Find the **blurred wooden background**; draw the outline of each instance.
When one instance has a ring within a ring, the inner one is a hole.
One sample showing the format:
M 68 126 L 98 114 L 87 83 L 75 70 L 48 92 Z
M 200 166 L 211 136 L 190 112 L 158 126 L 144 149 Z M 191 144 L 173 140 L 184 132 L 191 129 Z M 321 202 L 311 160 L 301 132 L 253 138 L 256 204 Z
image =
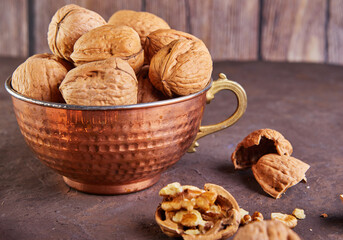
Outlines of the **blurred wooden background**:
M 97 12 L 107 20 L 116 11 L 122 9 L 130 9 L 138 11 L 149 11 L 165 19 L 172 28 L 188 32 L 195 35 L 203 40 L 209 48 L 214 60 L 252 60 L 318 62 L 337 64 L 343 64 L 343 0 L 100 0 L 0 0 L 0 56 L 27 56 L 37 53 L 50 52 L 46 40 L 48 25 L 56 10 L 65 4 L 74 3 Z

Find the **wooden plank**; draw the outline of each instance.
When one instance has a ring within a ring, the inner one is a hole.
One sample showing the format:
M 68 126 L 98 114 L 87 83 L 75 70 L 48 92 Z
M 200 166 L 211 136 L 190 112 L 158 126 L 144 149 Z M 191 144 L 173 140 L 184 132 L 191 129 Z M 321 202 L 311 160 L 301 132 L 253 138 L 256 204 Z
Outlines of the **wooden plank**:
M 214 60 L 256 60 L 258 57 L 258 41 L 259 7 L 259 0 L 229 0 L 225 1 L 221 0 L 202 0 L 200 5 L 198 0 L 189 0 L 190 10 L 190 28 L 192 33 L 203 40 L 209 48 Z
M 141 11 L 142 7 L 142 0 L 104 0 L 100 1 L 88 0 L 35 0 L 34 13 L 34 39 L 35 37 L 34 49 L 35 53 L 50 52 L 47 41 L 47 36 L 48 26 L 50 22 L 52 17 L 59 8 L 67 4 L 73 3 L 94 11 L 98 13 L 107 21 L 113 13 L 118 10 L 123 9 L 129 9 L 137 11 Z
M 328 61 L 329 63 L 338 64 L 343 64 L 343 1 L 339 0 L 332 0 L 330 1 L 329 12 L 330 10 L 329 15 L 330 16 L 328 26 Z
M 323 62 L 325 59 L 325 34 L 326 0 L 265 0 L 263 6 L 262 36 L 261 51 L 263 60 L 290 61 Z
M 174 1 L 166 0 L 146 0 L 146 8 L 145 10 L 154 14 L 162 18 L 169 24 L 171 28 L 178 30 L 188 32 L 187 25 L 186 4 L 184 0 L 172 0 Z
M 15 1 L 9 0 L 1 0 L 0 15 L 0 27 L 1 31 L 0 38 L 0 55 L 5 56 L 22 57 L 26 57 L 28 54 L 28 26 L 27 15 L 28 11 L 27 6 L 27 0 L 19 0 Z

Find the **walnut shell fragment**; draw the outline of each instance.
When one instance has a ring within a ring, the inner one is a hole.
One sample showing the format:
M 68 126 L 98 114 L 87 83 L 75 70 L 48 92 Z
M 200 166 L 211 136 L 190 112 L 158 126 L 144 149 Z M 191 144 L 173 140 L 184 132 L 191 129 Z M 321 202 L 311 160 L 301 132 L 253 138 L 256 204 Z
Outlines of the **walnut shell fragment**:
M 53 102 L 64 102 L 61 94 L 58 88 L 67 73 L 73 66 L 68 62 L 63 59 L 59 58 L 52 54 L 44 53 L 46 54 L 37 54 L 30 57 L 23 63 L 17 67 L 17 69 L 13 72 L 12 79 L 11 83 L 14 90 L 25 96 L 38 100 Z
M 138 84 L 138 93 L 137 102 L 140 103 L 146 103 L 164 100 L 168 99 L 167 98 L 151 84 L 148 74 L 149 70 L 149 66 L 145 65 L 138 74 L 137 76 Z
M 157 52 L 153 57 L 150 64 L 149 75 L 150 81 L 156 88 L 164 93 L 164 95 L 171 97 L 176 96 L 182 96 L 192 94 L 204 89 L 210 80 L 212 72 L 212 61 L 210 53 L 203 42 L 190 40 L 181 39 L 179 40 L 175 40 Z
M 237 231 L 240 221 L 239 207 L 236 201 L 231 194 L 227 192 L 224 188 L 214 184 L 205 184 L 204 190 L 191 186 L 182 186 L 176 182 L 167 186 L 160 195 L 164 197 L 162 203 L 157 209 L 155 215 L 155 219 L 163 232 L 167 235 L 173 237 L 178 237 L 182 236 L 184 240 L 195 239 L 214 240 L 227 238 L 231 236 Z M 180 203 L 179 205 L 175 203 Z
M 133 104 L 137 104 L 137 80 L 134 72 L 130 65 L 125 61 L 119 58 L 112 57 L 105 60 L 87 63 L 79 66 L 68 72 L 68 73 L 60 86 L 60 90 L 67 104 L 95 106 L 124 105 Z
M 144 46 L 145 56 L 148 60 L 150 62 L 152 58 L 159 50 L 175 40 L 181 39 L 196 40 L 194 41 L 199 40 L 198 38 L 188 33 L 183 32 L 172 29 L 160 29 L 150 33 L 146 38 L 145 44 Z
M 139 35 L 131 27 L 123 26 L 116 27 L 112 25 L 105 25 L 93 29 L 81 36 L 74 44 L 74 51 L 70 56 L 76 65 L 94 61 L 104 60 L 110 57 L 118 57 L 127 61 L 137 74 L 144 63 L 144 52 L 141 45 Z
M 260 184 L 264 191 L 270 195 L 275 198 L 280 198 L 283 193 L 289 188 L 295 185 L 305 178 L 305 172 L 311 167 L 305 163 L 300 160 L 293 157 L 282 155 L 282 156 L 275 154 L 267 154 L 260 158 L 256 164 L 252 166 L 252 170 L 256 180 Z
M 49 25 L 48 36 L 48 42 L 50 50 L 56 55 L 69 61 L 71 61 L 70 55 L 73 51 L 73 46 L 77 39 L 87 32 L 92 29 L 106 24 L 106 21 L 98 14 L 90 10 L 86 9 L 74 4 L 69 4 L 59 9 L 52 18 L 52 19 Z
M 159 29 L 169 29 L 170 27 L 163 19 L 151 13 L 147 12 L 138 12 L 130 10 L 121 10 L 114 13 L 109 19 L 108 24 L 116 26 L 127 26 L 131 27 L 139 34 L 141 41 L 143 47 L 147 36 L 152 32 Z
M 288 140 L 284 138 L 282 134 L 275 130 L 269 129 L 261 129 L 255 131 L 251 133 L 242 140 L 237 146 L 235 150 L 232 154 L 231 158 L 234 165 L 235 169 L 239 169 L 250 168 L 254 164 L 264 155 L 271 153 L 276 153 L 280 155 L 284 155 L 289 156 L 292 154 L 293 150 L 292 146 Z
M 234 240 L 262 240 L 260 239 L 267 240 L 300 240 L 300 238 L 295 232 L 279 221 L 271 220 L 267 220 L 269 221 L 254 222 L 240 228 L 234 238 Z

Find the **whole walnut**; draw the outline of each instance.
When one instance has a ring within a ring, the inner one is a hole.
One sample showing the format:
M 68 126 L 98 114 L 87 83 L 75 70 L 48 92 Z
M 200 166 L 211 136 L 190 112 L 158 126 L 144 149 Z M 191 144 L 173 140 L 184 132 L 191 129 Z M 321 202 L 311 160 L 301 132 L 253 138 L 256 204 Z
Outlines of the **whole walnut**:
M 121 10 L 114 13 L 109 19 L 108 23 L 115 26 L 119 26 L 123 25 L 131 27 L 140 35 L 141 41 L 142 46 L 144 46 L 145 40 L 148 35 L 152 32 L 159 29 L 170 29 L 170 26 L 161 18 L 151 13 L 145 12 L 138 12 L 130 10 Z
M 152 85 L 149 79 L 148 73 L 149 71 L 149 66 L 145 65 L 138 74 L 137 76 L 138 84 L 138 103 L 145 103 L 159 101 L 167 99 L 163 94 Z
M 134 72 L 131 66 L 125 61 L 116 57 L 112 57 L 105 60 L 92 62 L 81 65 L 68 72 L 68 73 L 59 88 L 67 104 L 97 106 L 121 105 L 136 104 L 137 102 L 137 80 Z
M 234 238 L 234 240 L 262 240 L 260 239 L 267 240 L 300 240 L 300 237 L 292 230 L 283 223 L 279 221 L 273 220 L 269 220 L 267 221 L 258 221 L 248 224 L 244 227 L 240 227 L 237 233 Z
M 75 43 L 73 52 L 70 56 L 76 66 L 84 63 L 106 59 L 113 56 L 118 57 L 124 60 L 127 60 L 130 65 L 135 71 L 137 73 L 142 67 L 144 60 L 144 52 L 141 45 L 138 33 L 130 27 L 124 26 L 116 27 L 112 25 L 104 25 L 91 30 L 80 37 Z
M 38 100 L 53 102 L 64 102 L 61 94 L 58 89 L 60 84 L 69 70 L 73 67 L 71 64 L 63 59 L 59 58 L 52 54 L 47 53 L 41 54 L 34 55 L 28 58 L 25 62 L 18 66 L 16 70 L 12 73 L 12 79 L 11 83 L 14 90 L 25 96 Z
M 199 40 L 199 41 L 181 39 L 179 40 L 175 40 L 157 52 L 153 57 L 150 64 L 149 75 L 150 80 L 153 85 L 167 96 L 171 97 L 175 95 L 188 95 L 204 89 L 210 80 L 212 71 L 212 61 L 210 53 L 203 42 Z
M 148 60 L 150 62 L 152 58 L 159 50 L 173 41 L 178 39 L 199 40 L 198 38 L 190 34 L 172 29 L 160 29 L 151 33 L 147 36 L 144 48 L 145 54 L 145 56 Z
M 58 10 L 53 17 L 49 25 L 48 36 L 48 42 L 50 50 L 56 55 L 71 62 L 70 55 L 73 51 L 74 44 L 78 38 L 87 32 L 92 29 L 106 24 L 106 21 L 98 14 L 90 10 L 86 9 L 74 4 L 66 5 Z

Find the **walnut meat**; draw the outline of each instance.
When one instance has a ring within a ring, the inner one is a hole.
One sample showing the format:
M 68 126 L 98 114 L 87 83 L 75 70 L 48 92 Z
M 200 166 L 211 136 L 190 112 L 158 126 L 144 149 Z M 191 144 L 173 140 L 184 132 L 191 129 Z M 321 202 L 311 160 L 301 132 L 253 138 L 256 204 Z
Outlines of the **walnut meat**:
M 292 154 L 293 150 L 292 146 L 288 140 L 284 138 L 282 134 L 275 130 L 269 129 L 261 129 L 255 131 L 251 133 L 242 140 L 237 146 L 231 157 L 233 163 L 236 169 L 242 169 L 251 167 L 254 164 L 264 155 L 271 153 L 276 153 L 280 155 L 284 155 L 289 156 Z
M 137 73 L 142 67 L 144 60 L 144 53 L 140 41 L 139 35 L 131 27 L 123 26 L 116 27 L 112 25 L 105 25 L 93 29 L 81 36 L 75 43 L 73 52 L 70 56 L 76 65 L 94 61 L 103 60 L 113 56 L 126 60 L 135 71 Z
M 221 187 L 213 184 L 205 184 L 204 190 L 191 186 L 182 186 L 178 183 L 173 183 L 168 185 L 160 191 L 160 195 L 164 198 L 161 205 L 157 209 L 154 217 L 164 233 L 169 236 L 174 237 L 182 236 L 184 240 L 191 239 L 204 239 L 211 240 L 227 238 L 231 236 L 237 231 L 240 221 L 240 216 L 238 204 L 231 194 Z
M 56 55 L 69 61 L 71 61 L 70 56 L 73 51 L 73 46 L 77 39 L 87 32 L 92 29 L 106 24 L 106 21 L 98 14 L 90 10 L 86 9 L 74 4 L 70 4 L 61 8 L 56 12 L 51 21 L 49 25 L 48 36 L 48 42 L 50 50 Z
M 260 184 L 264 191 L 275 198 L 280 198 L 283 193 L 289 188 L 295 185 L 305 178 L 305 172 L 311 167 L 305 163 L 300 160 L 293 157 L 282 155 L 282 156 L 275 154 L 267 154 L 260 158 L 256 164 L 252 166 L 252 170 L 256 180 Z
M 145 56 L 148 60 L 148 62 L 150 62 L 152 58 L 159 50 L 167 45 L 173 41 L 178 39 L 199 40 L 198 38 L 190 34 L 172 29 L 159 29 L 149 34 L 146 39 L 144 47 L 145 55 Z
M 60 90 L 67 104 L 97 106 L 120 105 L 137 104 L 137 80 L 134 72 L 130 65 L 125 61 L 119 58 L 112 57 L 105 60 L 87 63 L 79 66 L 68 72 L 68 73 L 60 86 Z
M 131 27 L 139 34 L 141 41 L 143 47 L 147 36 L 152 32 L 159 29 L 169 29 L 170 27 L 163 19 L 151 13 L 145 12 L 138 12 L 130 10 L 121 10 L 114 13 L 109 19 L 108 24 L 116 26 L 122 26 L 122 25 Z
M 271 220 L 266 221 L 257 221 L 240 228 L 234 238 L 234 240 L 262 240 L 260 239 L 267 240 L 300 240 L 300 238 L 295 232 L 279 221 Z
M 152 85 L 149 79 L 148 73 L 149 71 L 149 66 L 145 65 L 138 74 L 137 76 L 138 84 L 138 95 L 137 99 L 138 103 L 145 103 L 159 101 L 167 99 L 165 96 Z
M 61 94 L 58 89 L 60 84 L 69 70 L 72 68 L 72 65 L 68 62 L 51 54 L 45 53 L 47 54 L 38 54 L 30 57 L 23 63 L 13 72 L 12 79 L 11 83 L 14 90 L 25 96 L 38 100 L 53 102 L 64 102 Z
M 199 91 L 206 87 L 206 86 L 210 80 L 212 71 L 212 61 L 210 53 L 203 42 L 190 40 L 181 39 L 179 40 L 175 40 L 163 48 L 155 54 L 151 61 L 149 71 L 149 76 L 151 83 L 168 97 L 184 95 L 188 95 Z

